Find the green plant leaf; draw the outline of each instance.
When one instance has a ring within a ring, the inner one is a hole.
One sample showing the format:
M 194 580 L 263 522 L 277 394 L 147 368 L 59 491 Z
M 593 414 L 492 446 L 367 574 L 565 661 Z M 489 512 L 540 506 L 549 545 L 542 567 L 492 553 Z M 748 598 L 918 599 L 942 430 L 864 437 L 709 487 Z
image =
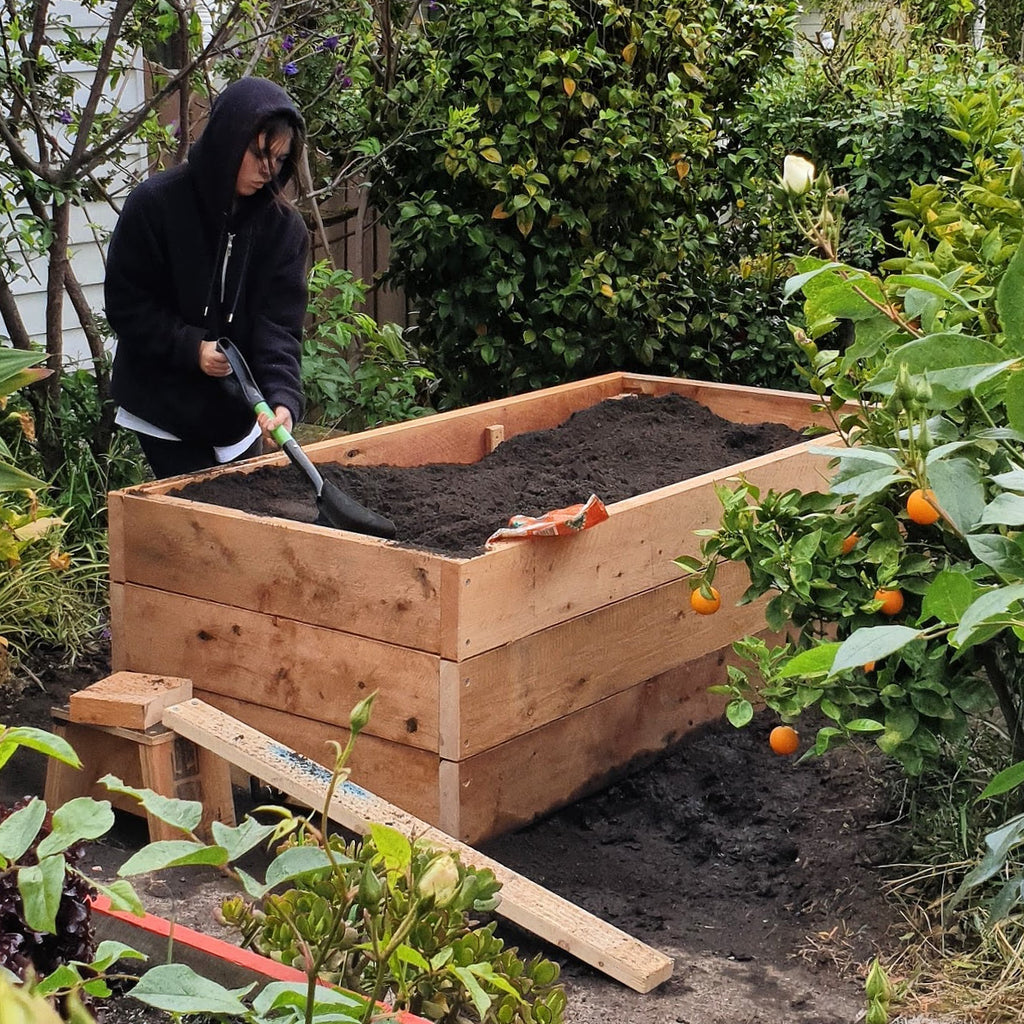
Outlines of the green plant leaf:
M 0 728 L 0 768 L 4 765 L 18 747 L 27 747 L 75 768 L 81 768 L 81 762 L 71 745 L 62 738 L 39 728 L 25 727 Z
M 383 859 L 387 870 L 400 872 L 405 870 L 411 862 L 412 856 L 412 849 L 407 837 L 392 827 L 376 823 L 370 823 L 370 833 L 378 852 Z
M 950 570 L 943 570 L 932 581 L 925 593 L 922 602 L 922 619 L 935 618 L 941 623 L 949 625 L 958 623 L 969 605 L 984 591 L 980 586 L 961 572 Z
M 754 713 L 753 705 L 747 699 L 738 699 L 730 701 L 726 708 L 725 714 L 730 724 L 737 728 L 742 728 L 752 721 Z
M 885 727 L 883 724 L 875 720 L 867 718 L 858 718 L 850 721 L 845 724 L 845 728 L 851 732 L 877 732 L 884 731 Z
M 962 616 L 958 627 L 951 639 L 952 645 L 962 647 L 969 642 L 976 629 L 988 620 L 1004 614 L 1010 608 L 1024 599 L 1024 584 L 1015 584 L 987 590 L 970 604 Z
M 1024 781 L 1024 761 L 1020 761 L 1001 771 L 994 776 L 975 800 L 979 801 L 1001 795 L 1021 785 Z
M 996 308 L 1004 331 L 1006 348 L 1024 356 L 1024 241 L 1018 247 L 1006 268 L 999 282 L 996 293 Z
M 997 495 L 985 508 L 975 525 L 996 525 L 1019 526 L 1024 525 L 1024 496 L 1005 492 Z
M 286 881 L 329 868 L 331 863 L 326 853 L 321 847 L 311 845 L 288 848 L 275 858 L 267 868 L 265 881 L 268 890 Z M 352 864 L 351 858 L 340 857 L 341 863 Z M 335 860 L 340 859 L 336 853 Z
M 0 823 L 0 856 L 11 862 L 17 861 L 30 846 L 38 833 L 46 814 L 47 808 L 45 802 L 34 797 L 29 804 L 12 813 Z
M 919 274 L 891 274 L 885 280 L 887 287 L 898 287 L 912 289 L 926 292 L 932 295 L 952 301 L 968 309 L 975 308 L 961 295 L 947 286 L 939 279 Z
M 399 961 L 409 964 L 424 972 L 430 971 L 431 965 L 422 954 L 416 949 L 405 944 L 400 944 L 395 954 Z
M 1011 427 L 1018 431 L 1024 431 L 1024 372 L 1018 370 L 1008 373 L 1004 398 L 1004 406 L 1006 410 L 1007 420 Z
M 233 991 L 202 977 L 185 964 L 164 964 L 152 968 L 141 977 L 138 983 L 130 992 L 131 996 L 146 1004 L 170 1013 L 199 1013 L 236 1015 L 243 1019 L 248 1012 L 240 997 L 251 991 L 253 986 Z
M 938 504 L 961 533 L 968 534 L 983 513 L 985 506 L 985 492 L 980 470 L 976 462 L 961 458 L 953 458 L 935 462 L 928 467 L 928 481 L 935 494 Z
M 880 660 L 905 646 L 920 635 L 918 630 L 902 625 L 883 625 L 885 626 L 864 627 L 857 630 L 840 645 L 832 664 L 830 676 L 849 669 L 861 667 L 868 662 Z
M 161 870 L 166 868 L 193 865 L 208 865 L 219 866 L 227 863 L 227 852 L 222 848 L 184 840 L 166 840 L 149 844 L 130 857 L 119 869 L 118 874 L 124 877 Z
M 826 676 L 831 672 L 835 656 L 841 645 L 837 641 L 819 644 L 797 654 L 782 664 L 778 673 L 781 678 Z
M 19 869 L 17 877 L 18 890 L 22 898 L 24 918 L 29 927 L 38 932 L 53 934 L 56 929 L 56 915 L 61 900 L 65 871 L 65 862 L 63 856 L 53 856 L 42 859 L 38 864 Z
M 194 833 L 202 818 L 202 804 L 198 801 L 165 797 L 148 788 L 136 788 L 123 783 L 118 777 L 108 774 L 99 780 L 109 791 L 131 796 L 138 800 L 146 811 L 162 821 L 187 833 Z
M 97 801 L 88 797 L 73 798 L 53 812 L 51 832 L 40 841 L 38 848 L 38 856 L 43 857 L 62 852 L 79 841 L 96 839 L 106 834 L 114 824 L 114 814 L 109 801 Z
M 211 833 L 214 843 L 226 850 L 229 861 L 234 861 L 257 846 L 275 832 L 277 824 L 262 824 L 251 817 L 246 817 L 238 826 L 230 827 L 216 820 L 211 823 Z
M 130 946 L 118 941 L 108 939 L 100 942 L 91 962 L 86 965 L 99 972 L 105 971 L 116 962 L 121 959 L 130 959 L 147 960 L 147 956 Z
M 90 879 L 90 883 L 102 894 L 110 900 L 111 909 L 129 913 L 142 918 L 145 914 L 145 908 L 131 884 L 125 879 L 119 879 L 109 884 Z
M 1016 544 L 1007 537 L 997 534 L 969 534 L 965 538 L 972 554 L 980 561 L 1004 578 L 1024 578 L 1024 555 Z
M 459 979 L 468 992 L 476 1010 L 481 1020 L 485 1019 L 492 1002 L 491 998 L 484 990 L 477 979 L 469 968 L 454 965 L 451 970 Z
M 975 888 L 1001 871 L 1005 865 L 1010 851 L 1024 838 L 1024 815 L 1017 815 L 1002 826 L 987 835 L 985 840 L 987 852 L 975 868 L 968 872 L 947 906 L 947 913 L 956 907 L 970 889 Z

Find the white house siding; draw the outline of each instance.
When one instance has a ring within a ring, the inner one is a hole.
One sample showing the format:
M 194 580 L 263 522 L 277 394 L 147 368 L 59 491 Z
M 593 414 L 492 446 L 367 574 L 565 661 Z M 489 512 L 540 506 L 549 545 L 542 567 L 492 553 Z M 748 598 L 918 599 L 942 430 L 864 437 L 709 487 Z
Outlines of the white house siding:
M 104 253 L 105 243 L 117 215 L 106 203 L 94 202 L 72 211 L 70 254 L 75 273 L 92 308 L 101 313 L 103 304 Z M 43 345 L 45 340 L 46 259 L 36 259 L 27 264 L 12 286 L 21 315 L 33 339 Z M 70 0 L 57 0 L 53 8 L 55 16 L 68 18 L 73 26 L 83 33 L 103 30 L 102 3 L 93 10 Z M 77 363 L 89 360 L 88 345 L 69 301 L 65 298 L 63 313 L 65 357 L 70 362 Z M 144 98 L 143 74 L 136 72 L 119 81 L 117 92 L 101 101 L 129 108 L 136 107 Z M 82 67 L 70 69 L 82 84 L 76 103 L 84 102 L 91 79 L 88 68 Z M 140 146 L 137 156 L 141 167 L 145 155 Z

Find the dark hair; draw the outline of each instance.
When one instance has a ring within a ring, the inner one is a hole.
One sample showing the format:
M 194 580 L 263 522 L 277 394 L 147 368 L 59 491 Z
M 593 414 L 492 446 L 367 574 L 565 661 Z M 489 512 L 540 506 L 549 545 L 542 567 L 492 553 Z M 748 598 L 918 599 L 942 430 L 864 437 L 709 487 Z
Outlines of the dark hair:
M 272 146 L 275 141 L 288 135 L 291 139 L 290 151 L 280 173 L 274 176 L 269 187 L 278 197 L 282 198 L 282 187 L 292 181 L 298 182 L 298 168 L 304 142 L 303 126 L 300 120 L 280 111 L 269 116 L 258 125 L 253 137 L 253 147 L 262 134 L 264 138 L 262 154 L 268 161 L 268 166 L 274 166 L 270 160 Z

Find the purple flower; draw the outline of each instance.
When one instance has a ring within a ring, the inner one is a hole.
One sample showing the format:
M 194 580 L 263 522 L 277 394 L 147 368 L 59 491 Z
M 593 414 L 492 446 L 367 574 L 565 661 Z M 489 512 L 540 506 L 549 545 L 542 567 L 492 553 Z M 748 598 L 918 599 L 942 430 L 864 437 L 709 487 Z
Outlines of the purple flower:
M 344 75 L 339 79 L 339 84 L 341 88 L 349 88 L 352 84 L 352 79 L 348 75 Z
M 326 38 L 325 38 L 321 44 L 321 50 L 333 52 L 337 47 L 339 43 L 339 36 L 331 36 Z
M 286 76 L 291 77 L 298 74 L 298 65 L 294 62 L 288 62 L 283 67 L 283 72 Z
M 289 52 L 294 48 L 296 42 L 294 37 L 289 34 L 284 37 L 281 44 L 284 51 Z
M 71 124 L 73 119 L 71 112 L 65 108 L 59 115 L 59 119 L 60 123 L 67 125 Z

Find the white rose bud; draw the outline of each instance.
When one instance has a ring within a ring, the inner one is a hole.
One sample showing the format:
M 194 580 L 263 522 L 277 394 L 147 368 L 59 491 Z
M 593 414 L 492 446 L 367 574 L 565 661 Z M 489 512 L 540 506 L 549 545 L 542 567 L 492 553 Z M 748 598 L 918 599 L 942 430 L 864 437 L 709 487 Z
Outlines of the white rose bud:
M 801 156 L 792 154 L 785 157 L 783 170 L 782 187 L 786 192 L 794 196 L 801 196 L 806 194 L 813 185 L 815 177 L 815 168 L 813 163 Z
M 428 865 L 417 885 L 418 893 L 425 898 L 432 898 L 435 906 L 443 907 L 449 904 L 456 894 L 459 884 L 459 875 L 458 868 L 452 856 L 446 853 L 434 858 Z

